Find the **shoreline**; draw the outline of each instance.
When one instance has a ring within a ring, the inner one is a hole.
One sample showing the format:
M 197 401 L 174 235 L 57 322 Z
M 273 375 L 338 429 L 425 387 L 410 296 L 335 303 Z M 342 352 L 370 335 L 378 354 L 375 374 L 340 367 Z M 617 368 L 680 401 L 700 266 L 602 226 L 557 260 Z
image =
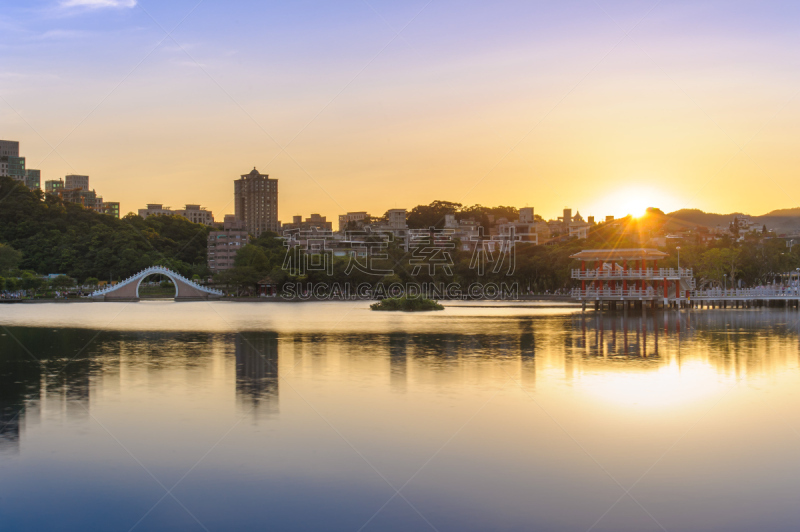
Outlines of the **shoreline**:
M 332 302 L 377 301 L 377 299 L 365 298 L 339 298 L 333 299 L 309 297 L 305 298 L 293 298 L 289 299 L 277 297 L 228 297 L 224 298 L 203 300 L 204 299 L 189 299 L 185 301 L 210 301 L 243 303 L 247 302 L 270 303 L 324 302 Z M 443 303 L 454 302 L 487 303 L 498 303 L 502 302 L 511 303 L 537 302 L 541 301 L 550 302 L 572 303 L 577 306 L 581 305 L 569 296 L 540 295 L 542 296 L 525 296 L 512 299 L 443 299 L 437 300 Z M 182 301 L 171 298 L 141 298 L 137 300 L 104 301 L 88 298 L 77 298 L 75 299 L 0 299 L 0 304 L 22 304 L 55 303 L 61 304 L 74 303 L 130 302 L 153 301 Z

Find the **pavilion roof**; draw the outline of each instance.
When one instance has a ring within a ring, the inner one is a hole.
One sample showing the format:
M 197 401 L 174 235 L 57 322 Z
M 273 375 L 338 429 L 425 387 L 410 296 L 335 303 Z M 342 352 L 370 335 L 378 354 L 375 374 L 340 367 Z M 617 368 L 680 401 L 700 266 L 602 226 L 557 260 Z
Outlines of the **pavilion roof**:
M 656 260 L 666 258 L 668 254 L 653 248 L 628 248 L 626 249 L 605 249 L 583 250 L 576 254 L 570 256 L 570 258 L 586 261 L 606 261 L 629 260 Z

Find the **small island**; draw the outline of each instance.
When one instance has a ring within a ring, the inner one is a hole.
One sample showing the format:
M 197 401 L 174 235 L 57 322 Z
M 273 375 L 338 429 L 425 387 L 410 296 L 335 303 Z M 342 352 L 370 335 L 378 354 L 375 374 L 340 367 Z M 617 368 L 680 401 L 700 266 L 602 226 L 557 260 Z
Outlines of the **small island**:
M 388 311 L 425 311 L 442 310 L 445 308 L 435 300 L 427 299 L 420 297 L 400 297 L 398 298 L 386 298 L 370 305 L 371 310 Z

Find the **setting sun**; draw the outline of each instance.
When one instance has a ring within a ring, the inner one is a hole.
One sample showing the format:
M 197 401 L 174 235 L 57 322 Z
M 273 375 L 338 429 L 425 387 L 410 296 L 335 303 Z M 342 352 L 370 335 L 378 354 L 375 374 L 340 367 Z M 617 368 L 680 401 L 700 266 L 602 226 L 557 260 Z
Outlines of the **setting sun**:
M 643 216 L 649 207 L 657 207 L 665 212 L 680 209 L 683 205 L 668 193 L 654 187 L 644 186 L 634 186 L 632 187 L 623 187 L 604 197 L 593 206 L 593 211 L 605 214 L 612 214 L 619 218 L 629 215 L 637 218 Z

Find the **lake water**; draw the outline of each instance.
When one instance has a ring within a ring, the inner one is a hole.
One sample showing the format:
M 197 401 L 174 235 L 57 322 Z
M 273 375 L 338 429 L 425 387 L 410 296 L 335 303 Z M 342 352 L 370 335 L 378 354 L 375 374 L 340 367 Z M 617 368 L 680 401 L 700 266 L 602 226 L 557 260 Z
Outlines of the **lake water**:
M 800 312 L 784 310 L 689 311 L 623 316 L 530 304 L 458 305 L 436 313 L 415 314 L 371 312 L 365 302 L 309 303 L 157 302 L 0 305 L 0 530 L 90 531 L 261 530 L 389 531 L 798 530 L 800 520 Z

